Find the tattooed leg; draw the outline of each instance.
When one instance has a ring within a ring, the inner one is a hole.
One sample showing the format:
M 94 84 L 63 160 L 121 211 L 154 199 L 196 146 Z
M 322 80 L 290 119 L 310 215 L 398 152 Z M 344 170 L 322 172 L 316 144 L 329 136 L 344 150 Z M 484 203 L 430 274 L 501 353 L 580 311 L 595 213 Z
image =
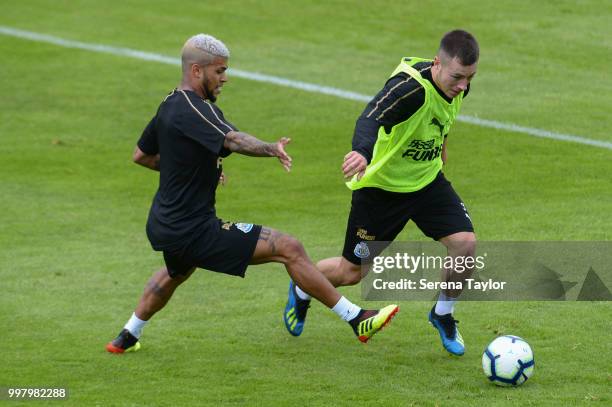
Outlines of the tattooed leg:
M 173 294 L 175 290 L 182 282 L 186 281 L 195 269 L 190 270 L 186 275 L 175 278 L 171 278 L 168 273 L 165 267 L 153 275 L 147 284 L 139 303 L 135 311 L 136 316 L 143 320 L 149 320 L 153 315 L 164 307 Z
M 278 231 L 263 226 L 258 238 L 258 242 L 257 247 L 260 248 L 260 251 L 264 253 L 266 258 L 270 256 L 278 256 L 277 246 L 277 241 L 285 235 Z M 268 260 L 263 262 L 268 262 Z
M 255 251 L 251 260 L 250 264 L 261 264 L 271 262 L 276 262 L 284 264 L 288 273 L 295 283 L 303 290 L 331 308 L 337 303 L 341 296 L 328 280 L 318 271 L 308 256 L 302 244 L 295 238 L 270 228 L 262 227 Z

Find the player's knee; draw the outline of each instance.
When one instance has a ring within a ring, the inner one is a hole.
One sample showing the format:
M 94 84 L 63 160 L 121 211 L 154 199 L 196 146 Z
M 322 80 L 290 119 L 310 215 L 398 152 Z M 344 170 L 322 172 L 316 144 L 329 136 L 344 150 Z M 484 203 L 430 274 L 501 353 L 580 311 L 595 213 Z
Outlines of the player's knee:
M 476 240 L 467 240 L 465 241 L 457 242 L 451 251 L 455 256 L 460 256 L 465 257 L 469 256 L 474 257 L 476 250 Z
M 443 243 L 448 247 L 449 254 L 456 256 L 474 256 L 476 251 L 476 235 L 471 232 L 462 232 L 457 234 L 453 235 L 446 241 Z
M 339 272 L 341 276 L 341 286 L 349 286 L 358 284 L 362 279 L 361 266 L 353 264 L 346 261 L 342 261 L 339 266 Z
M 187 270 L 179 273 L 173 273 L 171 274 L 167 269 L 167 268 L 161 270 L 161 272 L 166 272 L 166 274 L 172 283 L 173 284 L 177 286 L 181 284 L 187 280 L 192 274 L 195 271 L 196 267 L 192 267 Z
M 285 258 L 287 262 L 291 263 L 297 261 L 302 258 L 306 256 L 306 253 L 304 247 L 301 242 L 297 239 L 291 236 L 285 235 L 282 239 L 279 246 L 279 251 L 281 255 Z
M 358 284 L 361 280 L 361 275 L 360 271 L 348 270 L 349 271 L 344 271 L 342 278 L 343 286 L 350 286 Z
M 471 233 L 467 234 L 465 239 L 461 243 L 461 255 L 474 257 L 476 250 L 476 239 L 475 234 Z

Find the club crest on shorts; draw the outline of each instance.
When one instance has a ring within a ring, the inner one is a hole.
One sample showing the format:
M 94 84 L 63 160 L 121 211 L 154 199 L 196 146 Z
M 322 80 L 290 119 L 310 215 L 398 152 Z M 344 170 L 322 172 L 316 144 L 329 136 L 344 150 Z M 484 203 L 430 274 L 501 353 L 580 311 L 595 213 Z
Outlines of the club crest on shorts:
M 370 256 L 370 251 L 368 246 L 366 242 L 362 241 L 355 246 L 354 251 L 355 256 L 361 259 L 362 259 L 366 258 Z
M 243 233 L 247 233 L 251 231 L 253 227 L 253 224 L 249 223 L 236 223 L 235 225 L 237 229 L 241 230 Z

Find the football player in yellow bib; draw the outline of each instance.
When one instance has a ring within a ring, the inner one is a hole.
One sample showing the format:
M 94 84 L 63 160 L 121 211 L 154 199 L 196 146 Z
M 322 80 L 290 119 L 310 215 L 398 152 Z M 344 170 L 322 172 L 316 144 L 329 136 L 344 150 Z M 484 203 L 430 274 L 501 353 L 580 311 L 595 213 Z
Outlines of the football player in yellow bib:
M 393 241 L 409 220 L 413 220 L 425 235 L 442 243 L 447 248 L 449 256 L 474 256 L 476 239 L 473 226 L 466 207 L 442 173 L 442 168 L 446 158 L 446 141 L 449 131 L 470 88 L 470 83 L 477 71 L 479 47 L 475 37 L 463 30 L 454 30 L 444 35 L 434 60 L 412 57 L 403 57 L 383 88 L 369 103 L 357 121 L 352 144 L 352 151 L 345 156 L 342 171 L 348 180 L 347 185 L 353 192 L 342 257 L 329 258 L 318 262 L 317 267 L 335 287 L 353 285 L 361 281 L 361 265 L 370 263 L 378 254 L 371 246 L 371 241 Z M 465 348 L 453 317 L 454 305 L 460 290 L 443 290 L 428 319 L 439 332 L 444 348 L 452 354 L 462 355 Z M 288 303 L 297 303 L 302 311 L 300 317 L 300 334 L 304 324 L 309 297 L 299 287 L 291 283 Z M 472 275 L 470 270 L 459 274 L 450 269 L 444 271 L 444 281 L 462 280 Z

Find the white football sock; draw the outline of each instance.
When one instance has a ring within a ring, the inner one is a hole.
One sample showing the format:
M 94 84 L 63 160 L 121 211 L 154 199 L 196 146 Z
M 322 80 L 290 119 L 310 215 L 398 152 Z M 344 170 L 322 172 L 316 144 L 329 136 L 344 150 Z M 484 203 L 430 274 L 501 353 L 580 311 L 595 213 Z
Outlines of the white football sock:
M 331 309 L 344 320 L 348 322 L 357 316 L 361 310 L 361 308 L 351 302 L 343 296 L 342 296 L 336 305 Z
M 303 300 L 310 300 L 311 298 L 311 296 L 302 290 L 301 290 L 299 286 L 295 285 L 295 287 L 296 293 L 299 298 Z
M 124 327 L 124 329 L 127 329 L 131 334 L 137 338 L 141 337 L 142 330 L 145 325 L 148 321 L 143 320 L 139 319 L 134 312 L 131 317 L 128 321 Z
M 440 315 L 452 314 L 454 310 L 454 306 L 458 298 L 448 297 L 443 293 L 440 293 L 438 300 L 435 307 L 435 314 Z

